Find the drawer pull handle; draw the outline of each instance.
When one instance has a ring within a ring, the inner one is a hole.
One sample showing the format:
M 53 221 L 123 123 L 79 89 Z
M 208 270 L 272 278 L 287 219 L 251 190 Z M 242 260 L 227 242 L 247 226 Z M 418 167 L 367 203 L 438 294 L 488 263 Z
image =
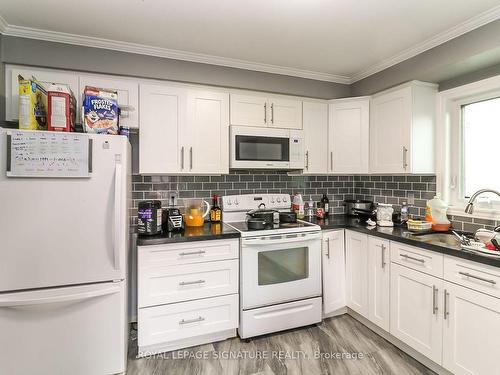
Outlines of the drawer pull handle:
M 199 279 L 201 280 L 191 281 L 185 281 L 179 282 L 179 285 L 182 286 L 198 284 L 201 284 L 207 282 L 204 280 Z
M 422 264 L 425 263 L 425 260 L 423 259 L 413 257 L 406 254 L 400 254 L 400 256 L 406 259 L 408 259 L 422 263 Z
M 202 250 L 198 250 L 200 251 L 186 252 L 182 252 L 178 254 L 181 256 L 196 255 L 200 255 L 206 253 L 206 251 Z
M 179 322 L 180 325 L 188 324 L 191 323 L 200 322 L 205 320 L 206 319 L 200 316 L 198 318 L 190 319 L 187 320 L 183 319 L 180 321 Z
M 476 276 L 466 272 L 459 271 L 458 273 L 461 275 L 472 278 L 477 279 L 481 281 L 483 281 L 491 284 L 494 285 L 496 284 L 496 281 L 490 279 L 486 279 L 478 276 Z

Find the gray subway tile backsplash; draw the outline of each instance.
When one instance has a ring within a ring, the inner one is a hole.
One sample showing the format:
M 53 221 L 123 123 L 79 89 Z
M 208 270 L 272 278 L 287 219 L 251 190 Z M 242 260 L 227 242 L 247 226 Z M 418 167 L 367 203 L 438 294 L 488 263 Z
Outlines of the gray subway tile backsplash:
M 327 176 L 323 175 L 311 176 L 295 175 L 291 176 L 283 171 L 260 171 L 236 170 L 227 175 L 199 176 L 151 176 L 133 175 L 132 180 L 133 191 L 132 195 L 133 203 L 130 210 L 131 224 L 135 225 L 137 221 L 137 203 L 143 199 L 160 199 L 165 207 L 168 203 L 169 193 L 176 193 L 182 205 L 182 198 L 204 198 L 208 200 L 215 194 L 220 195 L 276 193 L 292 194 L 298 192 L 302 194 L 305 200 L 319 201 L 323 194 L 327 194 L 336 213 L 344 213 L 344 208 L 341 203 L 345 199 L 368 199 L 380 203 L 389 203 L 394 205 L 395 211 L 399 210 L 403 201 L 407 201 L 409 192 L 414 194 L 414 204 L 410 206 L 410 213 L 417 217 L 424 217 L 426 201 L 433 198 L 436 193 L 436 177 L 432 175 L 391 176 L 385 175 L 341 175 Z M 474 219 L 465 216 L 450 216 L 454 228 L 468 231 L 480 227 L 491 229 L 500 223 L 493 220 Z

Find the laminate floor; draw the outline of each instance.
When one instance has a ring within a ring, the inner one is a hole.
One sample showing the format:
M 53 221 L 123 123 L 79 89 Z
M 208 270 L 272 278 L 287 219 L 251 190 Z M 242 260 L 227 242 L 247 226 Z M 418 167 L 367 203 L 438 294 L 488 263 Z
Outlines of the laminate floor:
M 248 343 L 237 338 L 162 354 L 146 358 L 136 358 L 137 350 L 134 332 L 131 337 L 127 375 L 228 375 L 239 374 L 280 375 L 284 374 L 299 375 L 331 374 L 340 375 L 346 374 L 353 375 L 401 375 L 436 374 L 348 315 L 325 319 L 321 324 L 259 337 Z

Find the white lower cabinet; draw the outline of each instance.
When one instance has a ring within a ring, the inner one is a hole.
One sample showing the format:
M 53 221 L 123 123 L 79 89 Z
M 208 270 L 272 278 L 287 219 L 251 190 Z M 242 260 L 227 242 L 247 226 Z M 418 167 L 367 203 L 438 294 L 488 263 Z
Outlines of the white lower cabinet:
M 436 363 L 441 364 L 443 341 L 442 331 L 443 325 L 443 280 L 397 264 L 391 263 L 390 329 L 391 334 Z
M 325 316 L 338 310 L 346 306 L 346 297 L 345 288 L 346 284 L 345 277 L 345 258 L 344 235 L 344 230 L 323 232 L 322 248 L 323 292 L 323 312 Z
M 500 352 L 500 299 L 445 281 L 444 285 L 445 291 L 446 307 L 443 313 L 444 326 L 443 333 L 443 366 L 454 374 L 459 375 L 488 375 L 498 372 L 498 356 Z
M 346 238 L 345 242 L 346 246 L 346 298 L 347 306 L 364 317 L 368 317 L 368 259 L 367 255 L 368 251 L 368 235 L 347 230 L 345 234 Z
M 238 257 L 239 239 L 220 240 L 138 247 L 138 335 L 139 357 L 225 339 L 236 336 L 236 330 L 239 324 L 239 261 Z
M 385 330 L 389 332 L 390 292 L 390 264 L 389 241 L 370 236 L 368 238 L 368 319 Z

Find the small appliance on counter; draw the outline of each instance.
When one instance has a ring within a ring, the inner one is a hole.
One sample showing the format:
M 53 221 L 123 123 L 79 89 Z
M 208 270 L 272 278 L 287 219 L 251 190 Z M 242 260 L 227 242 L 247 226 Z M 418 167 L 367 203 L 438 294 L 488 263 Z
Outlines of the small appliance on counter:
M 161 200 L 146 200 L 138 203 L 138 223 L 137 230 L 140 235 L 153 235 L 160 234 L 162 230 L 162 215 Z
M 373 211 L 374 205 L 373 201 L 367 200 L 359 200 L 354 199 L 350 200 L 344 200 L 343 204 L 345 207 L 345 213 L 350 216 L 359 216 L 359 213 L 365 211 Z M 363 211 L 358 211 L 361 210 Z
M 394 210 L 391 204 L 387 204 L 379 203 L 377 206 L 377 225 L 383 227 L 390 227 L 394 226 L 392 219 L 394 211 Z
M 181 213 L 179 208 L 175 207 L 168 207 L 163 210 L 163 222 L 162 226 L 163 230 L 169 232 L 183 230 L 184 228 L 184 221 Z

